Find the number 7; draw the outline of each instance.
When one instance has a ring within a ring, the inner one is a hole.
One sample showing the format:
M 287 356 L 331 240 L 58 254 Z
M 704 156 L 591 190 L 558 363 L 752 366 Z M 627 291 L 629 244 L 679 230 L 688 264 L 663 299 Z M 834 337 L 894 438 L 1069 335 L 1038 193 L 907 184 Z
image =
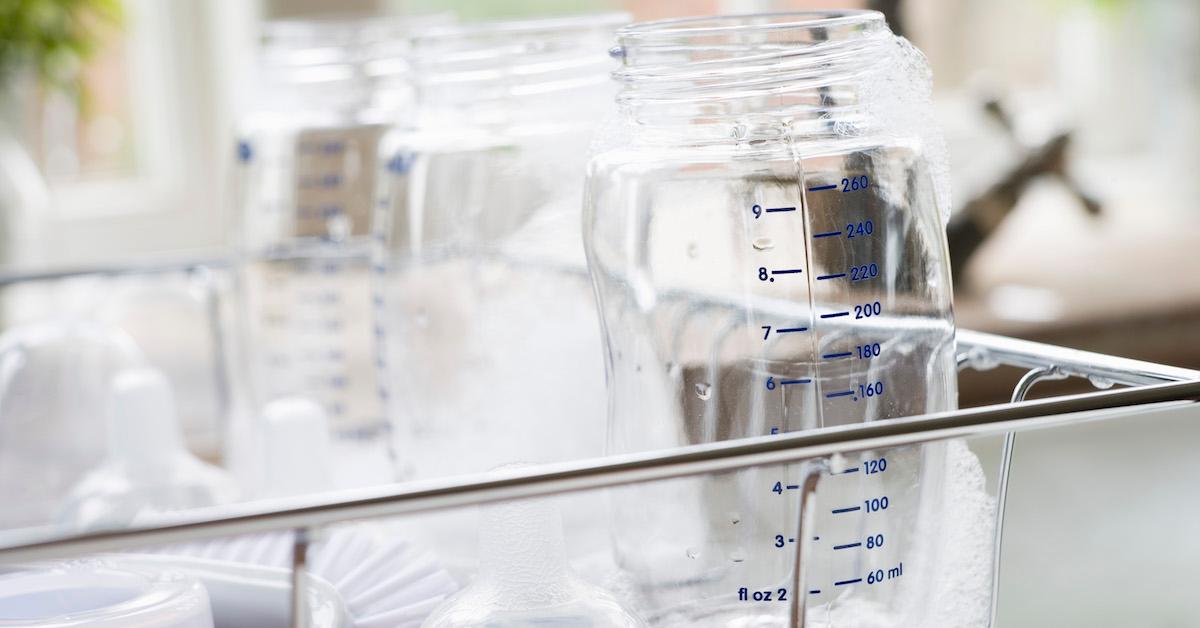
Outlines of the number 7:
M 763 340 L 767 340 L 770 334 L 772 327 L 770 326 L 762 326 L 762 327 L 765 331 L 764 333 Z

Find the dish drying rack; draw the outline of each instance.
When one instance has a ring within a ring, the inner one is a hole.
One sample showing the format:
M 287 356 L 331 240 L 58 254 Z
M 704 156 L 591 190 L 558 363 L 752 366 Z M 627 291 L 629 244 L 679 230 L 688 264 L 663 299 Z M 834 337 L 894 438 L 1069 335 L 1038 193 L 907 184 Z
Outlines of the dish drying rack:
M 1105 411 L 1200 400 L 1200 372 L 959 329 L 957 333 L 957 361 L 960 372 L 969 369 L 983 371 L 1006 365 L 1026 371 L 1015 384 L 1009 403 L 965 409 L 892 420 L 676 448 L 671 450 L 545 465 L 511 472 L 396 485 L 209 509 L 202 518 L 159 526 L 28 539 L 0 547 L 0 565 L 72 558 L 96 553 L 128 551 L 153 545 L 193 542 L 238 535 L 292 530 L 291 591 L 293 626 L 304 626 L 309 544 L 323 527 L 354 520 L 397 517 L 447 509 L 745 469 L 749 467 L 821 461 L 832 456 L 953 439 L 1006 435 L 998 494 L 997 561 L 1008 474 L 1015 433 L 1129 416 Z M 1027 401 L 1027 396 L 1038 382 L 1080 377 L 1105 390 Z M 227 266 L 221 261 L 173 266 L 175 270 L 202 272 Z M 793 604 L 792 625 L 801 626 L 804 620 L 797 604 Z M 32 279 L 51 279 L 93 273 L 63 272 Z M 147 269 L 101 269 L 100 274 L 124 274 Z M 0 286 L 31 278 L 0 276 Z M 816 472 L 810 472 L 805 495 L 815 486 Z M 998 571 L 993 577 L 994 588 L 999 582 Z

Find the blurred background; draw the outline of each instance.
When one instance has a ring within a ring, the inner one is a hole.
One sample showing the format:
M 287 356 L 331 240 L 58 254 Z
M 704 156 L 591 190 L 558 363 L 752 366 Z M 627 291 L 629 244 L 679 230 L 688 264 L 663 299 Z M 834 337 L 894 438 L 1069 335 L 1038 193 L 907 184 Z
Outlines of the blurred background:
M 506 2 L 343 0 L 335 8 L 342 15 L 395 15 L 451 12 L 468 21 L 620 10 L 639 20 L 714 14 L 837 8 L 873 8 L 885 12 L 893 28 L 925 52 L 933 69 L 935 107 L 950 150 L 954 211 L 948 226 L 958 326 L 1183 367 L 1200 368 L 1200 50 L 1200 4 L 1192 0 L 890 0 L 851 3 L 789 0 L 514 0 Z M 268 21 L 328 16 L 334 3 L 318 0 L 5 0 L 0 12 L 0 327 L 68 315 L 122 327 L 173 384 L 188 447 L 206 461 L 220 460 L 239 377 L 211 310 L 232 307 L 218 298 L 232 279 L 197 269 L 196 260 L 227 260 L 236 248 L 238 124 L 251 109 L 261 32 Z M 1036 532 L 1042 513 L 1080 485 L 1060 483 L 1014 497 L 1012 545 L 1001 617 L 1017 625 L 1091 625 L 1115 622 L 1112 607 L 1096 604 L 1104 591 L 1130 590 L 1096 548 L 1131 531 L 1116 524 L 1100 536 L 1080 538 L 1078 523 L 1059 519 L 1052 530 L 1064 558 L 1035 578 L 1022 576 L 1042 567 L 1037 543 L 1021 544 L 1020 530 Z M 1134 455 L 1124 446 L 1145 434 L 1123 424 L 1086 433 L 1086 446 L 1066 450 L 1067 437 L 1031 437 L 1024 452 L 1032 462 L 1014 472 L 1025 487 L 1039 487 L 1054 469 L 1075 466 L 1097 491 L 1115 483 L 1134 492 L 1157 476 L 1185 477 L 1190 469 L 1138 462 L 1136 478 L 1121 467 L 1095 463 Z M 996 371 L 963 374 L 960 393 L 963 406 L 1007 401 L 1015 373 Z M 1195 625 L 1195 601 L 1164 594 L 1162 625 Z M 135 279 L 108 279 L 107 269 L 152 268 L 154 291 Z M 1065 382 L 1038 386 L 1038 396 L 1091 388 Z M 1198 428 L 1181 419 L 1168 431 L 1185 444 Z M 1194 447 L 1156 458 L 1161 465 L 1179 464 Z M 1047 591 L 1091 590 L 1067 604 Z M 335 374 L 330 395 L 343 394 L 348 378 Z M 1087 587 L 1071 582 L 1077 572 L 1097 574 Z M 1142 442 L 1146 459 L 1162 449 Z M 321 398 L 325 408 L 339 410 L 339 402 Z
M 1200 366 L 1200 281 L 1193 272 L 1200 239 L 1200 178 L 1195 177 L 1200 132 L 1200 6 L 1187 0 L 1080 0 L 812 2 L 752 0 L 436 2 L 356 0 L 337 3 L 338 13 L 371 14 L 454 12 L 469 20 L 624 9 L 640 20 L 704 14 L 867 6 L 884 10 L 892 24 L 928 55 L 934 74 L 939 116 L 950 143 L 958 221 L 951 225 L 959 323 L 964 326 L 1181 365 Z M 0 253 L 5 269 L 29 271 L 222 252 L 231 234 L 230 175 L 234 124 L 245 107 L 261 22 L 326 14 L 331 6 L 318 0 L 215 1 L 85 0 L 62 2 L 16 0 L 6 3 L 0 55 L 5 72 L 0 133 L 0 204 L 3 232 Z M 54 24 L 55 35 L 24 52 L 20 30 L 38 28 L 37 19 Z M 40 55 L 36 63 L 18 63 L 24 54 Z

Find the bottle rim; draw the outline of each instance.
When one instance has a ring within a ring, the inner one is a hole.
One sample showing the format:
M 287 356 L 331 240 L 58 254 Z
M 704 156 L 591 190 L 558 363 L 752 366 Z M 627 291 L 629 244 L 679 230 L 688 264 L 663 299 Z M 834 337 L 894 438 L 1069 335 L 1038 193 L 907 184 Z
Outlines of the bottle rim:
M 403 42 L 428 29 L 442 28 L 454 23 L 454 15 L 447 13 L 432 13 L 396 16 L 386 16 L 332 13 L 303 18 L 285 18 L 267 21 L 260 27 L 259 42 L 261 50 L 298 51 L 309 49 L 349 48 L 359 49 L 365 46 Z
M 885 21 L 883 14 L 878 11 L 863 9 L 830 9 L 764 13 L 736 14 L 731 15 L 675 18 L 634 23 L 621 28 L 617 34 L 619 39 L 634 38 L 647 38 L 683 35 L 704 35 L 727 34 L 742 31 L 772 31 L 810 29 Z
M 504 35 L 528 36 L 543 32 L 561 36 L 565 31 L 616 31 L 630 22 L 629 14 L 621 12 L 608 12 L 539 18 L 470 22 L 443 25 L 435 27 L 421 33 L 415 33 L 412 38 L 414 43 L 425 42 L 434 42 L 479 36 Z
M 673 19 L 633 24 L 617 31 L 617 45 L 609 53 L 621 63 L 611 74 L 623 87 L 617 103 L 628 104 L 727 102 L 770 95 L 793 94 L 855 84 L 859 77 L 871 73 L 873 62 L 880 58 L 880 44 L 895 40 L 881 12 L 870 10 L 820 10 Z
M 528 107 L 529 98 L 539 100 L 551 93 L 588 94 L 608 87 L 611 61 L 604 55 L 617 30 L 629 22 L 629 15 L 618 12 L 543 18 L 491 21 L 460 24 L 430 30 L 413 36 L 410 60 L 413 70 L 412 80 L 419 104 L 438 108 L 451 107 L 474 109 L 511 106 Z

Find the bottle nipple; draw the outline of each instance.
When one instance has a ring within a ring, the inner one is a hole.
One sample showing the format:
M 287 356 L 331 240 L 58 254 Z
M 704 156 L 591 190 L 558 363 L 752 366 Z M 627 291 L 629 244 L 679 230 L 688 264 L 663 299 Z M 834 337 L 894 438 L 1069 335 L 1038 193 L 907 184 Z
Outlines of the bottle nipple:
M 282 497 L 330 489 L 329 423 L 324 409 L 314 401 L 301 397 L 286 397 L 269 402 L 263 410 L 264 434 L 262 444 L 264 456 L 264 494 L 269 497 Z
M 186 452 L 170 386 L 165 377 L 157 370 L 146 368 L 123 370 L 112 381 L 109 417 L 108 450 L 110 461 L 140 467 L 167 463 L 181 452 Z
M 151 520 L 169 513 L 231 501 L 237 497 L 238 489 L 222 470 L 198 459 L 187 449 L 179 423 L 170 384 L 159 371 L 147 367 L 123 370 L 111 381 L 106 458 L 73 486 L 60 505 L 58 518 L 62 525 L 75 529 L 123 527 L 139 521 Z
M 433 612 L 423 625 L 424 628 L 444 628 L 488 625 L 495 628 L 546 625 L 605 627 L 641 627 L 646 625 L 604 590 L 585 581 L 574 574 L 569 567 L 561 512 L 553 497 L 506 502 L 480 508 L 479 569 L 476 578 L 466 587 Z

